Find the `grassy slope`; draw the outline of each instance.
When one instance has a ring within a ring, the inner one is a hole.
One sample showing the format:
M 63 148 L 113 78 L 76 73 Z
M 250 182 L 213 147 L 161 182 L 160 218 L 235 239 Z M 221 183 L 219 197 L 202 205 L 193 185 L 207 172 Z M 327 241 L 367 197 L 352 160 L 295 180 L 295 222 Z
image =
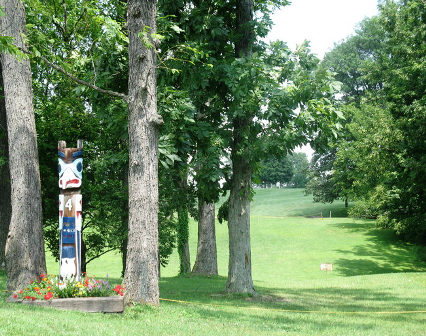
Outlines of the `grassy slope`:
M 411 247 L 398 241 L 390 231 L 376 229 L 373 221 L 359 221 L 336 216 L 344 215 L 344 208 L 342 203 L 329 205 L 315 204 L 298 189 L 265 189 L 257 191 L 251 210 L 253 280 L 260 296 L 254 298 L 223 295 L 227 271 L 227 224 L 217 225 L 219 276 L 210 278 L 177 276 L 178 265 L 176 253 L 171 258 L 169 266 L 163 269 L 160 283 L 162 303 L 160 308 L 136 307 L 128 308 L 124 316 L 62 312 L 9 305 L 0 301 L 0 335 L 66 334 L 73 335 L 87 334 L 88 329 L 99 335 L 119 335 L 136 334 L 159 335 L 284 335 L 400 335 L 405 334 L 422 335 L 426 332 L 425 313 L 407 314 L 401 311 L 426 311 L 426 265 L 416 261 L 412 256 Z M 107 273 L 119 281 L 120 261 L 117 255 L 111 253 L 91 265 L 88 270 L 89 274 L 103 275 Z M 196 244 L 196 223 L 191 223 L 191 253 L 195 258 Z M 333 263 L 334 271 L 326 273 L 320 271 L 320 263 Z M 0 274 L 0 289 L 5 287 L 5 277 Z M 51 273 L 55 271 L 56 265 L 51 262 L 48 266 Z M 168 300 L 180 300 L 192 303 L 182 303 Z M 400 312 L 395 315 L 383 312 Z M 328 217 L 322 219 L 321 212 Z M 68 321 L 79 320 L 77 324 Z

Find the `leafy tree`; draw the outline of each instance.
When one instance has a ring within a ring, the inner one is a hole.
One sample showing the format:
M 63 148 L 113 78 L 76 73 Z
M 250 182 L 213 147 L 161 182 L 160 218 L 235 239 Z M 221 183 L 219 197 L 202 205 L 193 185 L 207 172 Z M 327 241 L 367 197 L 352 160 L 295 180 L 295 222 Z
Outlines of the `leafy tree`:
M 164 192 L 168 194 L 170 210 L 177 213 L 176 240 L 180 262 L 179 273 L 189 273 L 191 268 L 190 262 L 189 245 L 189 214 L 194 207 L 195 201 L 195 194 L 192 183 L 188 182 L 189 176 L 189 159 L 193 154 L 193 138 L 192 134 L 196 128 L 195 122 L 193 118 L 194 114 L 194 107 L 189 99 L 183 91 L 167 90 L 160 93 L 159 108 L 160 112 L 164 117 L 165 123 L 161 130 L 162 137 L 167 139 L 168 144 L 172 150 L 169 150 L 169 160 L 163 163 L 164 172 L 166 173 L 164 183 L 160 188 L 165 188 Z
M 308 176 L 309 162 L 306 153 L 302 153 L 298 152 L 300 153 L 294 153 L 290 155 L 290 159 L 292 163 L 294 174 L 291 180 L 291 185 L 296 188 L 304 188 L 306 185 L 308 181 Z
M 57 185 L 56 153 L 51 146 L 61 139 L 73 144 L 78 137 L 85 140 L 85 160 L 91 164 L 85 166 L 83 189 L 84 198 L 83 215 L 83 259 L 82 270 L 84 271 L 87 263 L 112 249 L 125 250 L 125 240 L 127 229 L 127 175 L 128 171 L 127 120 L 127 108 L 121 99 L 98 94 L 82 85 L 78 86 L 56 70 L 67 70 L 88 81 L 96 80 L 103 87 L 124 93 L 127 88 L 127 68 L 123 65 L 127 58 L 127 50 L 123 46 L 126 39 L 119 31 L 117 25 L 105 15 L 122 20 L 126 9 L 121 5 L 113 6 L 83 2 L 81 7 L 75 2 L 69 2 L 62 6 L 55 2 L 43 2 L 31 0 L 28 7 L 29 39 L 35 55 L 46 55 L 54 64 L 42 56 L 43 62 L 33 62 L 33 72 L 37 129 L 40 152 L 40 163 L 43 172 L 42 177 L 44 219 L 47 244 L 53 255 L 58 258 L 57 190 L 51 186 Z M 105 55 L 105 48 L 111 50 L 109 57 Z
M 249 202 L 250 204 L 252 174 L 258 163 L 260 157 L 273 154 L 285 153 L 296 146 L 313 139 L 314 134 L 332 134 L 334 130 L 334 122 L 340 118 L 341 114 L 335 110 L 330 100 L 335 85 L 326 69 L 318 67 L 318 59 L 309 53 L 307 46 L 303 44 L 293 56 L 282 42 L 273 43 L 267 51 L 265 46 L 252 44 L 254 37 L 252 29 L 253 22 L 250 18 L 250 10 L 242 5 L 248 11 L 236 16 L 244 19 L 236 24 L 237 37 L 245 36 L 236 46 L 236 58 L 231 64 L 226 66 L 224 80 L 232 99 L 229 103 L 227 118 L 232 135 L 229 139 L 229 145 L 231 149 L 232 175 L 230 182 L 230 192 L 228 220 L 230 248 L 230 258 L 227 288 L 228 292 L 253 292 L 250 269 Z M 283 88 L 281 84 L 285 81 L 293 84 Z M 298 107 L 302 110 L 298 115 L 293 111 Z
M 382 110 L 388 110 L 390 114 L 378 114 L 376 124 L 382 126 L 382 130 L 369 125 L 365 125 L 358 120 L 357 124 L 368 129 L 375 129 L 377 139 L 367 134 L 362 142 L 358 138 L 355 147 L 351 142 L 351 148 L 344 154 L 343 149 L 339 149 L 339 166 L 349 158 L 355 159 L 356 169 L 352 173 L 356 182 L 351 190 L 356 196 L 363 192 L 366 212 L 375 216 L 379 215 L 381 225 L 392 228 L 409 240 L 422 244 L 426 242 L 423 216 L 426 206 L 424 202 L 424 168 L 425 155 L 423 141 L 425 137 L 424 98 L 424 69 L 425 57 L 424 34 L 426 6 L 423 1 L 412 0 L 408 1 L 383 1 L 379 7 L 380 11 L 378 16 L 370 21 L 380 39 L 369 58 L 358 69 L 364 78 L 371 83 L 380 83 L 379 90 L 375 96 L 374 91 L 370 92 L 371 101 L 380 104 L 375 110 L 375 114 Z M 361 133 L 362 129 L 358 129 L 352 128 L 354 134 Z M 369 122 L 368 114 L 364 114 L 365 121 Z M 360 56 L 351 54 L 355 58 Z M 379 122 L 386 119 L 386 123 Z
M 186 108 L 182 105 L 181 113 L 188 117 L 180 119 L 184 122 L 179 124 L 171 114 L 164 114 L 165 126 L 162 130 L 162 134 L 173 137 L 177 150 L 177 154 L 181 159 L 176 165 L 180 171 L 187 171 L 191 177 L 191 182 L 174 197 L 178 199 L 186 198 L 176 203 L 178 213 L 183 200 L 189 204 L 189 213 L 198 220 L 199 236 L 196 261 L 193 269 L 194 273 L 209 274 L 217 274 L 216 242 L 212 240 L 215 236 L 214 219 L 210 214 L 219 196 L 220 190 L 219 182 L 223 175 L 220 167 L 222 158 L 228 155 L 224 152 L 220 126 L 222 122 L 220 113 L 224 107 L 224 95 L 226 91 L 218 79 L 222 75 L 220 65 L 223 60 L 232 57 L 232 48 L 229 44 L 229 36 L 232 32 L 228 29 L 231 4 L 223 2 L 199 1 L 183 1 L 179 2 L 159 1 L 159 8 L 162 17 L 167 16 L 172 22 L 165 22 L 167 29 L 163 31 L 162 49 L 166 50 L 165 57 L 160 56 L 160 89 L 163 85 L 168 92 L 173 91 L 175 95 L 185 96 L 191 102 L 192 108 Z M 198 198 L 198 209 L 194 211 L 194 197 Z M 187 228 L 181 227 L 181 233 L 188 232 Z M 178 235 L 178 240 L 182 237 L 186 239 L 186 234 Z M 179 105 L 169 101 L 168 105 Z M 168 127 L 168 122 L 172 123 L 172 127 Z M 174 176 L 179 179 L 179 173 Z
M 333 177 L 334 168 L 333 167 L 336 156 L 336 148 L 330 148 L 330 150 L 323 154 L 321 153 L 314 153 L 308 176 L 309 176 L 309 180 L 305 187 L 305 194 L 312 194 L 314 202 L 330 203 L 339 198 L 335 185 Z
M 322 63 L 332 71 L 335 72 L 335 78 L 342 83 L 341 91 L 342 95 L 341 99 L 346 103 L 355 103 L 357 106 L 364 101 L 368 100 L 370 104 L 374 101 L 378 101 L 379 97 L 378 93 L 383 89 L 383 80 L 379 73 L 371 71 L 380 57 L 380 53 L 385 33 L 380 24 L 378 16 L 364 19 L 359 25 L 356 30 L 356 34 L 348 37 L 343 41 L 335 45 L 332 51 L 326 53 Z
M 387 110 L 376 107 L 366 105 L 358 109 L 353 109 L 352 114 L 352 121 L 347 127 L 351 135 L 351 140 L 342 140 L 339 144 L 339 149 L 336 155 L 336 160 L 334 164 L 334 180 L 336 185 L 336 189 L 340 195 L 349 198 L 360 201 L 365 203 L 370 197 L 370 194 L 376 195 L 378 186 L 388 185 L 398 165 L 398 154 L 401 139 L 401 135 L 395 125 L 392 117 Z M 378 204 L 374 204 L 375 211 L 377 217 Z M 366 209 L 366 213 L 370 214 L 374 213 L 371 209 Z M 373 196 L 376 200 L 378 196 Z
M 265 160 L 260 164 L 260 173 L 256 176 L 261 182 L 262 185 L 268 184 L 275 185 L 278 183 L 281 185 L 285 185 L 290 182 L 294 174 L 293 165 L 288 156 L 285 156 L 280 159 L 272 158 Z

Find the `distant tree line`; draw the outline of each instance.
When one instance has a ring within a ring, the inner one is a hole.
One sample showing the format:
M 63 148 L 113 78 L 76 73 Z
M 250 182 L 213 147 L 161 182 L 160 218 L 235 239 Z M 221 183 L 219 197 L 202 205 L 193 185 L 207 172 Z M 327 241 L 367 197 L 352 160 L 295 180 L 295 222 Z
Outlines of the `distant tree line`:
M 254 181 L 257 186 L 264 187 L 283 187 L 304 188 L 308 182 L 309 162 L 306 153 L 296 152 L 283 157 L 279 159 L 273 157 L 261 162 L 259 168 L 259 173 L 255 175 Z

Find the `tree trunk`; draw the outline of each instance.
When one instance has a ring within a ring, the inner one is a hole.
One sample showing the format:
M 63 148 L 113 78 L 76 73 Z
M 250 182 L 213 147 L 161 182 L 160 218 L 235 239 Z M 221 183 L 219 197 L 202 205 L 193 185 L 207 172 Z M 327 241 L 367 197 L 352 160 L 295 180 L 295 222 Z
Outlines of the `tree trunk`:
M 229 256 L 228 277 L 226 285 L 226 291 L 232 293 L 255 293 L 252 279 L 251 260 L 250 229 L 250 199 L 252 172 L 250 167 L 246 161 L 242 158 L 233 158 L 233 174 L 230 191 L 228 224 L 229 234 Z
M 189 222 L 188 199 L 188 189 L 187 180 L 188 174 L 186 169 L 181 172 L 179 176 L 180 206 L 178 210 L 177 242 L 177 247 L 179 258 L 180 263 L 179 272 L 181 274 L 189 273 L 191 270 L 190 256 L 189 243 Z
M 199 210 L 198 233 L 198 243 L 196 260 L 192 272 L 207 276 L 218 275 L 217 254 L 215 228 L 215 203 L 207 203 L 200 199 L 199 200 Z
M 121 243 L 120 249 L 122 256 L 122 277 L 124 277 L 126 266 L 127 251 L 128 241 L 128 202 L 124 202 L 123 206 L 126 211 L 124 211 L 122 216 L 121 223 L 122 230 L 124 238 L 123 239 Z M 127 188 L 128 184 L 128 168 L 125 168 L 123 174 L 123 182 L 122 180 L 123 189 Z M 128 200 L 128 194 L 127 196 L 126 200 L 127 198 Z
M 250 57 L 252 54 L 252 46 L 254 38 L 253 28 L 252 24 L 253 20 L 254 4 L 253 0 L 238 0 L 236 9 L 237 11 L 237 21 L 236 26 L 238 37 L 235 47 L 235 51 L 236 57 Z
M 252 116 L 249 111 L 238 111 L 238 115 L 233 118 L 233 140 L 231 157 L 233 170 L 230 189 L 229 208 L 228 226 L 229 230 L 229 254 L 228 277 L 226 285 L 226 291 L 232 293 L 255 293 L 252 279 L 251 264 L 250 225 L 250 203 L 252 172 L 252 166 L 250 160 L 250 146 L 249 142 L 246 138 L 250 133 L 250 125 L 252 120 Z M 253 34 L 251 24 L 253 17 L 253 0 L 241 0 L 237 2 L 237 22 L 236 26 L 239 39 L 236 43 L 235 53 L 236 57 L 240 57 L 249 58 L 252 53 Z
M 5 249 L 11 214 L 11 196 L 10 177 L 8 159 L 8 144 L 7 129 L 6 110 L 4 96 L 2 73 L 2 68 L 0 63 L 0 268 L 4 268 L 6 263 L 5 254 Z
M 157 113 L 156 72 L 156 54 L 154 49 L 146 45 L 138 34 L 148 30 L 146 37 L 151 41 L 151 34 L 155 33 L 156 25 L 156 1 L 152 0 L 139 1 L 135 0 L 128 0 L 127 25 L 129 37 L 129 92 L 128 97 L 129 119 L 129 221 L 128 244 L 124 282 L 126 289 L 126 301 L 159 305 L 158 271 L 159 267 L 158 248 L 158 127 L 161 123 L 161 118 Z
M 9 162 L 11 181 L 11 200 L 12 212 L 6 247 L 6 258 L 7 286 L 8 290 L 15 290 L 24 286 L 28 281 L 28 277 L 33 278 L 46 272 L 42 217 L 41 192 L 36 131 L 34 115 L 30 62 L 26 59 L 19 61 L 12 55 L 3 53 L 1 57 L 8 131 L 9 149 Z M 16 0 L 1 0 L 0 5 L 4 8 L 6 16 L 1 18 L 1 30 L 3 34 L 14 37 L 14 43 L 24 50 L 25 47 L 22 40 L 22 34 L 25 34 L 25 13 L 23 4 Z
M 177 247 L 179 256 L 180 264 L 179 273 L 184 274 L 190 272 L 191 268 L 190 258 L 189 243 L 189 222 L 188 205 L 184 203 L 178 211 L 178 232 L 177 241 L 178 245 Z

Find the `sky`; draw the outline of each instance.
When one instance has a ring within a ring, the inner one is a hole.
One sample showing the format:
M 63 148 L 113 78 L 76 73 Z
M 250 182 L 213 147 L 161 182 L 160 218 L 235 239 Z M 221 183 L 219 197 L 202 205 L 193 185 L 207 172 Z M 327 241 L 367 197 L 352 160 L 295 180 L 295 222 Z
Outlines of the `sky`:
M 325 52 L 331 50 L 335 42 L 338 42 L 355 33 L 354 29 L 358 23 L 366 17 L 370 17 L 377 14 L 377 0 L 291 0 L 291 4 L 282 8 L 273 15 L 274 26 L 268 37 L 271 40 L 281 40 L 288 43 L 288 45 L 292 50 L 306 39 L 310 41 L 311 49 L 313 53 L 317 54 L 319 58 L 322 58 Z
M 267 39 L 271 41 L 278 40 L 284 41 L 293 50 L 306 39 L 310 41 L 311 51 L 316 54 L 319 58 L 323 58 L 324 54 L 332 49 L 334 45 L 349 36 L 355 34 L 355 29 L 357 24 L 367 17 L 371 17 L 378 14 L 377 7 L 377 0 L 292 0 L 291 5 L 287 6 L 276 12 L 272 17 L 274 25 Z M 309 160 L 311 160 L 313 151 L 308 145 L 295 151 L 301 151 L 306 153 Z

